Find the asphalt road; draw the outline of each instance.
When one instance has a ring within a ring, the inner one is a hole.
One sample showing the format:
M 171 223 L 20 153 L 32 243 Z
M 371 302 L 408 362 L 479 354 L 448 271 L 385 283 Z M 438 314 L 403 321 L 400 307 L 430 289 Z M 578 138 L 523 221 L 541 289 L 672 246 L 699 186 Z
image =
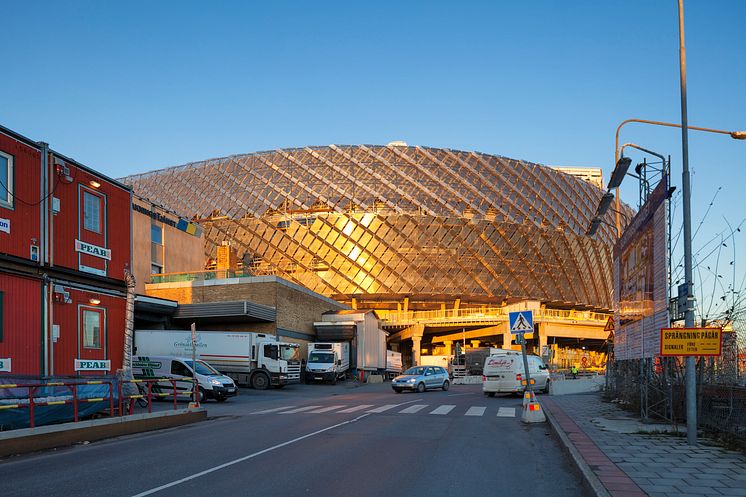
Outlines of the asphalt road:
M 256 391 L 242 388 L 240 396 L 223 403 L 207 402 L 210 418 L 203 423 L 11 458 L 0 462 L 0 495 L 8 496 L 202 496 L 293 497 L 300 496 L 339 497 L 539 496 L 564 497 L 584 495 L 580 480 L 547 424 L 526 425 L 520 422 L 521 399 L 516 397 L 484 398 L 479 385 L 453 385 L 449 391 L 395 394 L 388 385 L 360 385 L 350 383 L 337 385 L 294 385 L 281 390 Z

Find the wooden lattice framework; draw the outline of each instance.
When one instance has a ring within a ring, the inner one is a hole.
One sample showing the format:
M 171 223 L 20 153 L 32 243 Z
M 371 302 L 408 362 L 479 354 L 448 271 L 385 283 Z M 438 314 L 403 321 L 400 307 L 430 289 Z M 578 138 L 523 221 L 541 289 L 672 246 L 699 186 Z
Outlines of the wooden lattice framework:
M 203 223 L 209 256 L 215 257 L 215 246 L 229 240 L 252 274 L 275 274 L 320 293 L 340 299 L 406 296 L 435 300 L 454 298 L 501 302 L 507 299 L 536 299 L 554 305 L 583 306 L 606 310 L 612 308 L 611 250 L 615 232 L 604 224 L 593 238 L 584 235 L 604 191 L 578 178 L 540 165 L 479 153 L 413 146 L 340 146 L 330 145 L 238 155 L 198 162 L 123 178 L 137 194 Z

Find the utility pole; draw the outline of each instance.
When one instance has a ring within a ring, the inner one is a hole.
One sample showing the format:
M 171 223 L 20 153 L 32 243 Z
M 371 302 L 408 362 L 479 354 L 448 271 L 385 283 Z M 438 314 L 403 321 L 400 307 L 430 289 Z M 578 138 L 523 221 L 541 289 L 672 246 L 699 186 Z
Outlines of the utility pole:
M 687 295 L 685 317 L 685 327 L 690 328 L 694 326 L 693 293 L 693 282 L 691 226 L 691 202 L 690 177 L 688 159 L 688 126 L 686 76 L 686 55 L 684 37 L 684 9 L 683 0 L 678 0 L 679 32 L 680 46 L 679 46 L 681 102 L 682 158 L 683 167 L 682 174 L 682 189 L 684 248 L 685 282 L 687 289 Z M 687 429 L 687 441 L 689 445 L 697 445 L 697 413 L 696 390 L 696 360 L 694 356 L 687 356 L 686 363 L 685 378 Z

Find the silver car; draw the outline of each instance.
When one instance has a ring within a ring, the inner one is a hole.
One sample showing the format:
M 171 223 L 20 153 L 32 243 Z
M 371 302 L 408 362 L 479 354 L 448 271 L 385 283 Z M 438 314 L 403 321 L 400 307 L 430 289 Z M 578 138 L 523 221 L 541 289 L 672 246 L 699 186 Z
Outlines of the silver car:
M 393 379 L 391 384 L 392 388 L 396 393 L 400 393 L 404 390 L 423 392 L 428 389 L 439 388 L 445 391 L 449 389 L 450 385 L 449 374 L 445 368 L 437 366 L 416 366 L 408 369 L 398 376 Z

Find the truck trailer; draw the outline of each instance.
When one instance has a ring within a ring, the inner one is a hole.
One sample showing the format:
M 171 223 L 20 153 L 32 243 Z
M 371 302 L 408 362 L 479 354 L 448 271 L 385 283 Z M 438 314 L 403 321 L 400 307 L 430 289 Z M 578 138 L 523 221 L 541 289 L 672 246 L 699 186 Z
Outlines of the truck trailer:
M 299 344 L 278 341 L 274 335 L 251 332 L 229 331 L 199 331 L 196 335 L 196 357 L 208 363 L 220 372 L 232 378 L 236 383 L 262 390 L 272 386 L 280 388 L 286 385 L 300 382 L 301 366 L 299 348 Z M 136 330 L 134 345 L 138 355 L 161 355 L 185 357 L 192 357 L 192 332 L 188 330 Z

